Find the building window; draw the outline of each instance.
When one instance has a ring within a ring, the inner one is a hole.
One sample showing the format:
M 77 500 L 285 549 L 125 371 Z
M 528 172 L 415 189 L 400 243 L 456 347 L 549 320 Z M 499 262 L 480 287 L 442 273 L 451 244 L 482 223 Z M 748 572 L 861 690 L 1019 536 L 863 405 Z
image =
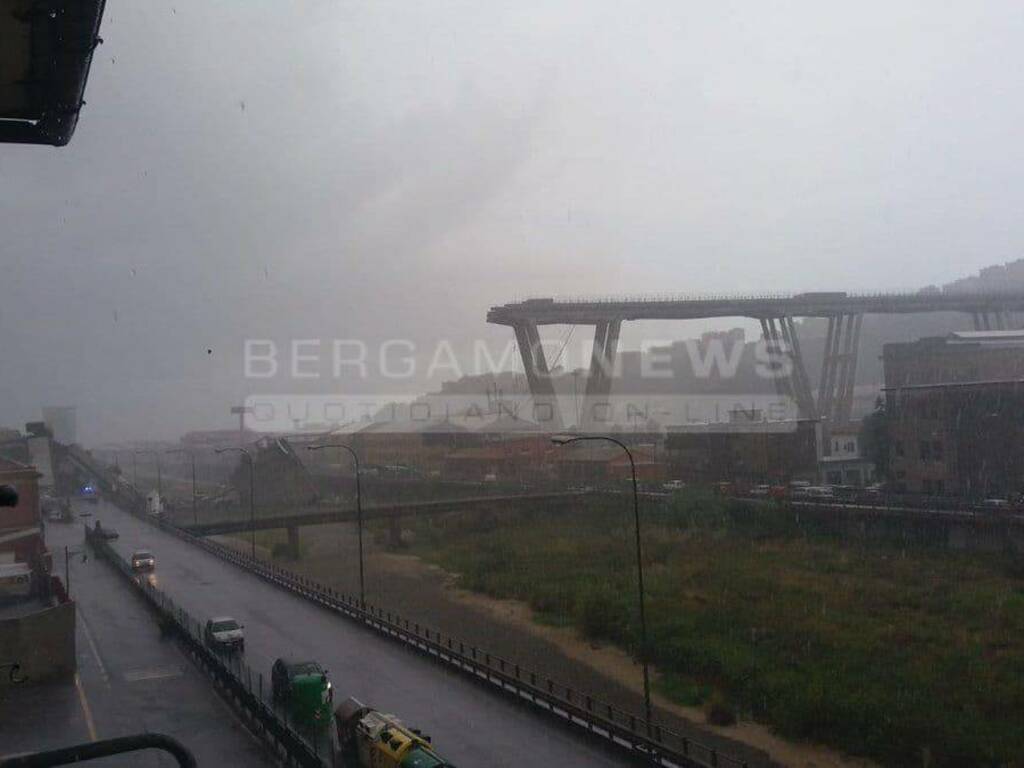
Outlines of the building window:
M 924 479 L 922 482 L 922 489 L 925 494 L 933 494 L 933 485 L 931 479 Z
M 845 443 L 845 451 L 850 454 L 856 453 L 856 441 L 850 440 Z
M 904 457 L 904 446 L 902 441 L 897 440 L 895 444 L 895 452 L 897 457 Z
M 934 459 L 941 461 L 944 457 L 944 446 L 941 440 L 936 440 L 933 444 L 932 451 Z
M 945 491 L 944 488 L 944 480 L 939 479 L 935 481 L 935 491 L 937 495 L 943 495 Z
M 919 445 L 919 456 L 921 461 L 929 461 L 931 458 L 931 443 L 926 441 L 922 441 Z

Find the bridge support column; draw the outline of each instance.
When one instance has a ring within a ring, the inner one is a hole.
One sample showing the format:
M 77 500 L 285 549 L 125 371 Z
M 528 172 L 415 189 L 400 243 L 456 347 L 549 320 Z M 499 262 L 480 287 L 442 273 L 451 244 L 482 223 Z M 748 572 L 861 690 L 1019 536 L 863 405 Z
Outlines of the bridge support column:
M 621 326 L 621 320 L 617 319 L 596 324 L 589 374 L 588 375 L 579 426 L 589 427 L 599 425 L 608 418 L 608 400 L 611 390 L 617 355 L 617 347 Z
M 972 313 L 974 328 L 976 331 L 1009 330 L 1012 324 L 1009 311 L 1003 310 L 996 310 L 994 311 L 977 311 Z
M 793 398 L 797 406 L 798 416 L 802 418 L 815 418 L 816 409 L 793 318 L 788 316 L 761 318 L 762 335 L 769 346 L 768 352 L 780 365 L 786 359 L 788 372 L 775 378 L 776 391 L 781 397 Z
M 297 560 L 301 559 L 301 553 L 299 527 L 295 526 L 287 527 L 288 545 L 288 556 L 293 560 Z
M 829 317 L 818 396 L 818 415 L 822 419 L 823 453 L 827 456 L 831 453 L 830 428 L 848 423 L 852 417 L 852 407 L 863 314 L 842 314 Z
M 793 317 L 788 316 L 779 318 L 781 334 L 784 342 L 788 348 L 792 366 L 791 374 L 793 394 L 797 403 L 799 418 L 815 418 L 816 408 L 808 376 L 802 355 Z
M 536 322 L 521 322 L 513 326 L 534 406 L 534 419 L 539 423 L 553 430 L 560 428 L 562 424 L 561 416 Z

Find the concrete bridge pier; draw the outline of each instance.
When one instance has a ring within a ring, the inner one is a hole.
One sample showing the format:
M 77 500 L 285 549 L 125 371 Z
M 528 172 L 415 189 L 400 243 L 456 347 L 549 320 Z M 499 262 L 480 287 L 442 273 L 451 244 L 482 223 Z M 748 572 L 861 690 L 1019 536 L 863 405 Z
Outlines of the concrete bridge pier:
M 596 323 L 589 374 L 587 379 L 582 411 L 580 419 L 583 425 L 592 426 L 607 420 L 607 405 L 615 372 L 617 349 L 621 326 L 621 320 Z
M 1013 325 L 1009 311 L 1001 310 L 996 311 L 981 311 L 972 313 L 974 328 L 977 331 L 1006 330 L 1010 330 Z
M 537 324 L 532 322 L 520 322 L 513 325 L 535 411 L 535 420 L 547 424 L 553 429 L 559 429 L 562 424 L 561 416 L 544 351 L 540 339 Z

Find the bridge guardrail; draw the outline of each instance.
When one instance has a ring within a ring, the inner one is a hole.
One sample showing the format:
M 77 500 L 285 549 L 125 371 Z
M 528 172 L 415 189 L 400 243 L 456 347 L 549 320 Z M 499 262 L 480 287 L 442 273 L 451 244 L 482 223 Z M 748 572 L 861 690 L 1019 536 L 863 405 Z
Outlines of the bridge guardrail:
M 360 606 L 355 596 L 339 592 L 308 578 L 191 533 L 169 522 L 149 515 L 141 508 L 138 494 L 121 494 L 118 488 L 111 487 L 111 495 L 123 509 L 167 532 L 268 581 L 425 655 L 542 712 L 666 768 L 748 768 L 748 762 L 722 752 L 716 747 L 655 723 L 648 725 L 644 718 L 553 680 L 524 666 L 373 605 Z
M 248 726 L 273 748 L 276 754 L 285 764 L 308 768 L 322 768 L 335 765 L 337 758 L 329 740 L 322 754 L 318 738 L 307 739 L 288 722 L 286 709 L 282 714 L 264 700 L 263 674 L 254 675 L 238 655 L 220 656 L 203 642 L 202 625 L 165 593 L 133 572 L 129 563 L 114 550 L 106 540 L 98 536 L 86 525 L 85 530 L 86 542 L 99 557 L 107 561 L 137 589 L 156 614 L 162 630 L 173 634 L 181 640 L 188 655 L 213 681 L 223 694 L 245 718 Z

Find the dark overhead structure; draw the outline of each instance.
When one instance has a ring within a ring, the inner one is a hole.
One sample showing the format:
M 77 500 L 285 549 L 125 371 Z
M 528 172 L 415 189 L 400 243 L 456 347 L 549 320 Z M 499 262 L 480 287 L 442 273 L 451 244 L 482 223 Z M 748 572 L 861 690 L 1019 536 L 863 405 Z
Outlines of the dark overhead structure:
M 976 330 L 1010 330 L 1014 313 L 1024 312 L 1024 292 L 966 293 L 921 292 L 917 293 L 856 295 L 843 292 L 820 292 L 768 297 L 717 297 L 682 299 L 632 299 L 576 300 L 533 299 L 490 308 L 487 322 L 513 327 L 533 399 L 553 402 L 555 393 L 537 326 L 555 324 L 594 325 L 595 338 L 583 412 L 590 413 L 594 405 L 609 397 L 612 383 L 609 371 L 613 371 L 621 323 L 630 320 L 681 320 L 734 317 L 759 319 L 765 341 L 779 354 L 789 357 L 788 375 L 775 379 L 779 394 L 792 397 L 801 418 L 821 420 L 824 429 L 850 422 L 862 318 L 866 314 L 890 315 L 941 312 L 956 312 L 971 316 Z M 828 321 L 824 361 L 815 392 L 802 356 L 794 318 L 819 317 Z
M 101 41 L 99 31 L 105 0 L 0 0 L 0 142 L 64 146 L 71 139 L 77 123 L 94 49 Z

